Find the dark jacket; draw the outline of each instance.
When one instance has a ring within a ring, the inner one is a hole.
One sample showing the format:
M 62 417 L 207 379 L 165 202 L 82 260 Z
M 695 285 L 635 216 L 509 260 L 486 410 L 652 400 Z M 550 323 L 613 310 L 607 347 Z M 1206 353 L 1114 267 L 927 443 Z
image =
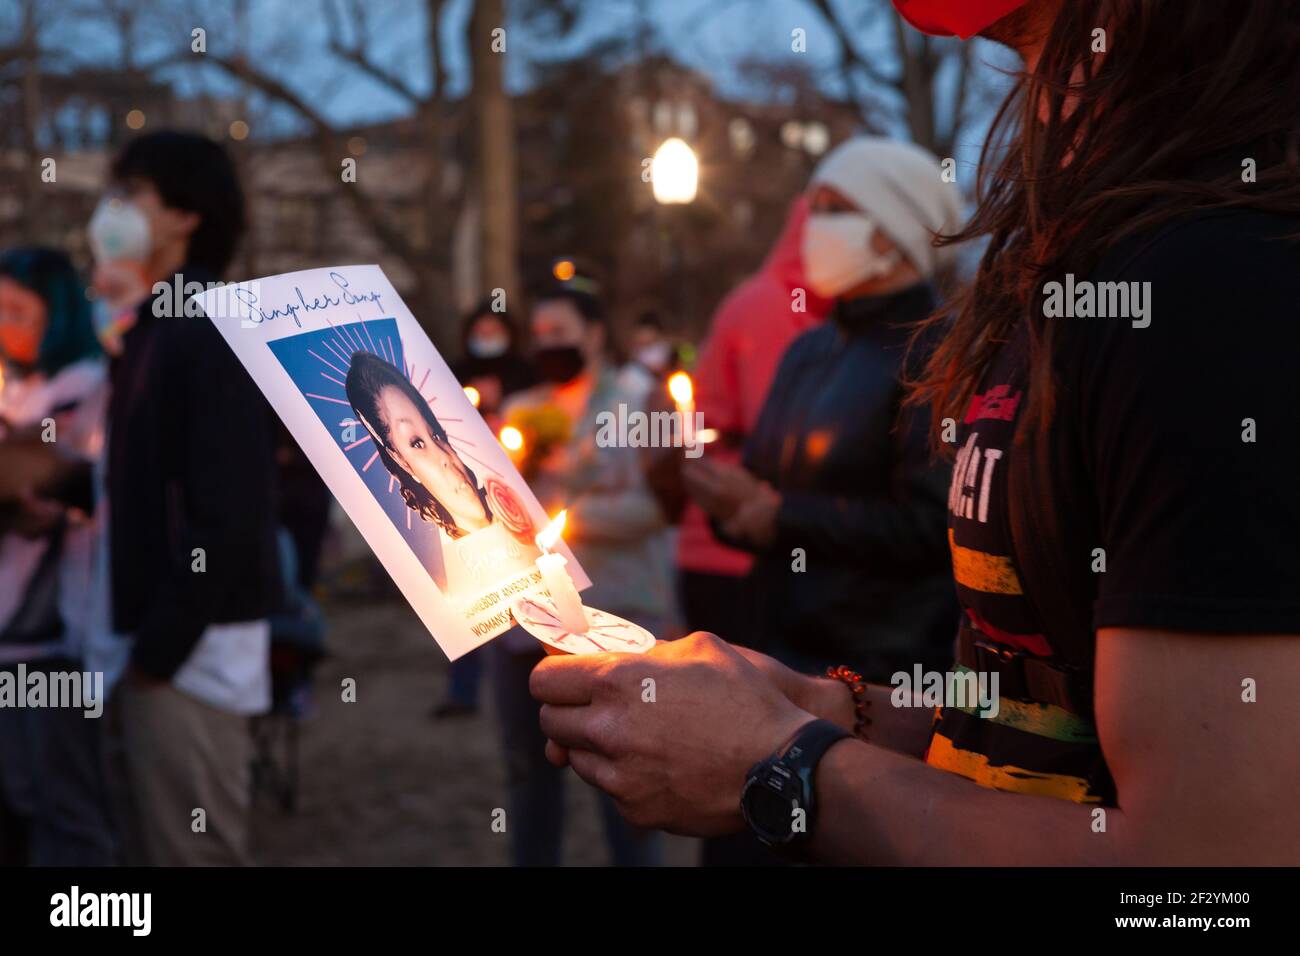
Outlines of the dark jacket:
M 105 479 L 109 501 L 110 569 L 114 630 L 135 637 L 132 664 L 151 676 L 167 679 L 184 663 L 209 624 L 265 619 L 279 604 L 281 591 L 276 548 L 276 480 L 272 413 L 249 375 L 207 317 L 154 317 L 151 299 L 139 309 L 137 324 L 124 335 L 122 354 L 112 362 Z M 181 271 L 186 281 L 206 282 L 216 278 L 190 266 Z M 200 547 L 204 571 L 194 570 Z
M 949 468 L 934 465 L 927 441 L 927 416 L 909 412 L 899 424 L 902 390 L 899 380 L 910 331 L 898 326 L 924 318 L 935 305 L 931 288 L 922 285 L 888 296 L 838 304 L 829 322 L 798 337 L 785 353 L 745 453 L 746 468 L 782 493 L 774 545 L 760 555 L 750 578 L 761 621 L 760 648 L 804 669 L 847 663 L 876 681 L 915 664 L 941 670 L 951 664 L 957 613 L 945 527 Z M 795 549 L 803 549 L 804 569 L 800 571 Z

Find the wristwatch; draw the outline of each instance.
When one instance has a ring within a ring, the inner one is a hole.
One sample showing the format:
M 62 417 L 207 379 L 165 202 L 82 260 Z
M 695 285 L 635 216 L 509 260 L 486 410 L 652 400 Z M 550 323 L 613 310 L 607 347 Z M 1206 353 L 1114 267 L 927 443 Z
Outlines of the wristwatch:
M 741 810 L 746 823 L 761 843 L 779 852 L 795 855 L 811 841 L 816 811 L 814 777 L 819 760 L 834 743 L 853 735 L 832 722 L 818 719 L 802 726 L 784 746 L 770 757 L 757 763 L 749 770 L 741 798 Z

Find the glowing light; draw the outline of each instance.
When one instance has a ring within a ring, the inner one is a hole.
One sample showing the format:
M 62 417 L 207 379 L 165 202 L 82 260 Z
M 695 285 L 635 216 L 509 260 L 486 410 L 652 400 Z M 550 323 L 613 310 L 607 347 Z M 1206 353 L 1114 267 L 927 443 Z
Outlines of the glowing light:
M 129 129 L 136 130 L 142 129 L 145 125 L 146 119 L 144 112 L 138 109 L 132 109 L 126 114 L 125 121 Z
M 573 261 L 567 259 L 557 260 L 553 266 L 553 275 L 556 280 L 563 282 L 569 281 L 575 277 L 576 273 L 576 267 Z
M 524 446 L 524 438 L 522 433 L 518 428 L 508 425 L 501 429 L 498 437 L 501 445 L 511 452 L 518 452 L 522 450 Z
M 473 386 L 464 386 L 464 393 L 474 407 L 479 409 L 481 401 L 481 395 L 478 389 Z
M 669 377 L 667 385 L 669 393 L 678 406 L 689 406 L 693 401 L 693 382 L 687 373 L 679 371 Z
M 698 442 L 705 444 L 711 443 L 717 441 L 719 437 L 719 433 L 716 429 L 706 428 L 699 431 L 697 435 Z
M 699 163 L 694 151 L 682 139 L 674 137 L 667 140 L 658 148 L 651 162 L 651 175 L 655 201 L 665 204 L 686 204 L 694 201 L 698 190 Z
M 567 521 L 567 509 L 560 512 L 536 537 L 537 546 L 545 553 L 550 553 L 551 549 L 560 539 Z
M 242 141 L 248 137 L 250 130 L 248 123 L 242 120 L 234 120 L 229 127 L 229 134 L 231 138 L 237 141 Z

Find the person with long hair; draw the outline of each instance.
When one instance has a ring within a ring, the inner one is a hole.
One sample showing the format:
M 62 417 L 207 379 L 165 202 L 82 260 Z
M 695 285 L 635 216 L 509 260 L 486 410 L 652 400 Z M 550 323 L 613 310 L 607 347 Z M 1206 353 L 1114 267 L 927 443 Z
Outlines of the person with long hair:
M 346 381 L 347 398 L 372 439 L 386 470 L 398 480 L 401 494 L 407 506 L 424 520 L 435 524 L 448 539 L 457 539 L 488 526 L 494 517 L 474 472 L 466 465 L 452 445 L 446 432 L 419 391 L 394 365 L 367 351 L 353 354 Z
M 942 340 L 915 384 L 914 402 L 930 404 L 937 445 L 955 455 L 946 528 L 963 615 L 955 668 L 947 675 L 895 675 L 891 689 L 837 668 L 831 679 L 810 678 L 702 632 L 635 658 L 548 658 L 532 674 L 550 758 L 609 791 L 632 822 L 707 836 L 748 827 L 769 844 L 807 860 L 883 864 L 1294 864 L 1300 861 L 1300 830 L 1294 796 L 1300 785 L 1300 603 L 1299 386 L 1294 370 L 1300 342 L 1300 0 L 1266 0 L 1234 5 L 1148 0 L 894 0 L 901 15 L 931 33 L 987 36 L 1019 51 L 1025 64 L 989 138 L 978 213 L 958 237 L 988 241 L 972 287 L 932 321 Z M 647 677 L 675 691 L 673 706 L 643 707 L 634 691 Z

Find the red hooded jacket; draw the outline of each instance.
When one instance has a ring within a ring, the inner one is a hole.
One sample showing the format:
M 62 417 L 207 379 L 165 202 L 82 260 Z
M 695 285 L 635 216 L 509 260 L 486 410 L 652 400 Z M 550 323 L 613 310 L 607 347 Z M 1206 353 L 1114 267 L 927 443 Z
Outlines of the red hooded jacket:
M 693 374 L 697 410 L 703 413 L 704 427 L 744 435 L 752 431 L 784 350 L 798 335 L 824 321 L 834 302 L 816 297 L 806 286 L 801 255 L 801 240 L 808 209 L 807 196 L 801 196 L 793 205 L 782 232 L 760 270 L 745 280 L 722 301 L 711 321 L 710 330 Z M 753 555 L 720 544 L 711 532 L 704 511 L 691 502 L 683 516 L 678 543 L 678 565 L 682 571 L 737 576 L 748 574 Z M 740 450 L 711 448 L 705 453 L 716 460 L 739 462 Z M 797 311 L 796 289 L 804 290 L 804 311 Z

